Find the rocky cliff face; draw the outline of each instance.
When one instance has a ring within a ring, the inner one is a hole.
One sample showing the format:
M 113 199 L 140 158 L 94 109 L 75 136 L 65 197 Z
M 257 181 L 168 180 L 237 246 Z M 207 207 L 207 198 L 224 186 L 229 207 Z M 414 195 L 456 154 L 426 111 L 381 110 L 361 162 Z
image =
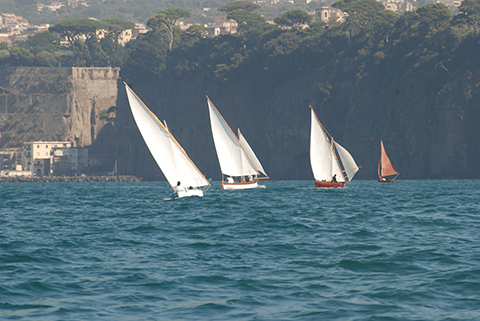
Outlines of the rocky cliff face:
M 338 142 L 348 149 L 362 168 L 357 174 L 356 179 L 376 179 L 377 166 L 380 155 L 380 139 L 384 140 L 386 150 L 393 164 L 404 179 L 449 178 L 480 178 L 480 132 L 477 127 L 480 120 L 480 73 L 443 78 L 439 81 L 430 81 L 419 75 L 380 80 L 378 74 L 360 81 L 330 78 L 326 75 L 307 72 L 301 75 L 279 80 L 254 76 L 248 81 L 233 77 L 229 79 L 217 80 L 205 74 L 193 74 L 188 79 L 171 77 L 154 83 L 131 84 L 133 89 L 152 111 L 162 120 L 166 120 L 173 134 L 202 172 L 208 177 L 219 179 L 221 175 L 212 139 L 205 95 L 209 96 L 234 131 L 240 128 L 272 179 L 313 179 L 309 161 L 310 118 L 309 105 L 313 106 L 323 124 Z M 117 123 L 117 152 L 120 172 L 141 176 L 147 179 L 164 179 L 141 138 L 131 116 L 123 87 L 119 92 Z M 328 100 L 319 95 L 317 84 L 328 80 L 332 86 Z
M 439 75 L 435 81 L 418 74 L 407 77 L 399 76 L 384 80 L 379 72 L 358 81 L 341 79 L 324 74 L 309 72 L 282 79 L 274 79 L 260 73 L 248 78 L 230 75 L 230 78 L 217 79 L 206 74 L 193 73 L 188 77 L 171 77 L 159 81 L 129 84 L 152 111 L 162 120 L 166 120 L 173 134 L 202 172 L 209 178 L 220 179 L 221 175 L 211 133 L 205 94 L 209 96 L 234 131 L 240 128 L 272 179 L 312 179 L 309 157 L 310 116 L 309 105 L 313 106 L 323 124 L 339 143 L 348 149 L 362 168 L 357 175 L 358 179 L 375 179 L 380 151 L 379 142 L 382 138 L 392 162 L 403 178 L 480 178 L 480 130 L 480 70 L 457 75 Z M 130 113 L 123 83 L 116 68 L 22 68 L 0 68 L 0 128 L 3 145 L 24 141 L 47 140 L 65 140 L 75 142 L 77 146 L 88 146 L 99 155 L 117 159 L 120 173 L 140 176 L 146 179 L 164 179 L 146 147 Z M 331 83 L 328 99 L 319 93 L 318 83 Z M 114 127 L 112 120 L 115 108 L 117 117 Z
M 0 130 L 2 134 L 2 146 L 19 144 L 26 141 L 70 141 L 81 147 L 92 145 L 109 122 L 107 111 L 116 105 L 117 95 L 117 80 L 119 76 L 119 68 L 49 68 L 29 67 L 7 68 L 0 68 Z

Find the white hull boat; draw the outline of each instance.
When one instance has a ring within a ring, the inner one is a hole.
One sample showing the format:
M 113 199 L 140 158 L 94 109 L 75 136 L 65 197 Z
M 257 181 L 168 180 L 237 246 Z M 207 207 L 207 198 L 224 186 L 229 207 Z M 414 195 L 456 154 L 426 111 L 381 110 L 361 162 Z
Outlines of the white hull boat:
M 173 191 L 172 198 L 181 198 L 191 196 L 203 196 L 204 191 L 200 188 L 206 189 L 210 186 L 209 182 L 199 170 L 170 132 L 166 125 L 160 121 L 140 99 L 125 82 L 125 86 L 130 107 L 137 126 L 148 148 L 165 177 L 172 187 L 175 186 L 175 189 L 179 189 L 179 192 Z
M 243 189 L 251 189 L 265 186 L 257 184 L 259 179 L 269 179 L 260 162 L 245 138 L 238 129 L 238 138 L 233 132 L 228 124 L 208 97 L 207 98 L 213 139 L 222 174 L 222 188 L 230 190 Z M 224 176 L 228 179 L 224 181 Z M 233 182 L 234 178 L 238 181 Z M 263 174 L 265 176 L 258 177 Z

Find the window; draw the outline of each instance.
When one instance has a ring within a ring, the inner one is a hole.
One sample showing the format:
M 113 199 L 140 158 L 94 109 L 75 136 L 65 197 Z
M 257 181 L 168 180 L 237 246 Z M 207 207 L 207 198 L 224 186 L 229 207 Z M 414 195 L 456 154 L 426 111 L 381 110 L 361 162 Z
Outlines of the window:
M 46 156 L 48 156 L 48 152 L 46 152 Z
M 37 156 L 40 156 L 40 154 L 41 153 L 37 152 Z
M 37 145 L 37 148 L 40 148 L 40 145 Z
M 48 145 L 45 145 L 45 148 L 48 148 Z

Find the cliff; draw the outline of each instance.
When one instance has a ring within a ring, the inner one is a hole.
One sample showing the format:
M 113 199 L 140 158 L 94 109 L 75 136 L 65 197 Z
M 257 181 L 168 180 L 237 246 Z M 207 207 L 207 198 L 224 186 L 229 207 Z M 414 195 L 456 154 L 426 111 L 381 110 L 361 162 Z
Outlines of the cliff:
M 480 137 L 477 125 L 480 121 L 480 71 L 475 69 L 452 76 L 442 69 L 435 69 L 435 82 L 421 70 L 404 78 L 399 74 L 388 80 L 380 68 L 359 81 L 313 71 L 293 74 L 288 77 L 276 78 L 266 72 L 256 72 L 245 78 L 233 73 L 222 79 L 203 73 L 192 73 L 187 77 L 170 77 L 152 82 L 145 81 L 131 84 L 133 89 L 152 111 L 162 120 L 166 120 L 173 134 L 202 172 L 208 177 L 218 180 L 221 174 L 212 139 L 205 94 L 209 96 L 234 131 L 240 128 L 272 179 L 312 179 L 309 157 L 310 121 L 309 105 L 313 106 L 323 124 L 339 143 L 348 149 L 362 168 L 357 174 L 356 179 L 375 179 L 379 155 L 379 141 L 383 138 L 387 152 L 403 179 L 448 178 L 478 178 L 480 174 Z M 143 141 L 130 112 L 123 83 L 119 78 L 119 70 L 110 68 L 21 68 L 0 68 L 0 129 L 2 133 L 2 143 L 39 140 L 66 140 L 75 142 L 77 146 L 89 146 L 93 153 L 105 158 L 117 158 L 119 174 L 140 176 L 148 180 L 164 179 Z M 320 85 L 328 82 L 331 86 L 327 99 L 319 91 Z
M 477 126 L 480 121 L 480 70 L 451 76 L 441 68 L 434 70 L 433 76 L 419 70 L 405 77 L 399 74 L 388 80 L 382 70 L 372 71 L 370 75 L 361 80 L 308 71 L 276 80 L 266 73 L 251 74 L 249 78 L 231 76 L 220 80 L 203 73 L 192 73 L 188 78 L 166 77 L 155 82 L 130 84 L 139 96 L 161 120 L 166 120 L 172 133 L 204 174 L 217 180 L 221 175 L 213 144 L 205 95 L 209 96 L 234 131 L 240 128 L 272 179 L 313 179 L 309 161 L 310 118 L 309 105 L 313 106 L 323 124 L 338 142 L 348 149 L 361 167 L 355 179 L 376 179 L 377 167 L 380 154 L 380 139 L 384 140 L 386 150 L 393 164 L 404 179 L 451 178 L 480 178 L 480 134 Z M 129 111 L 124 88 L 119 89 L 117 124 L 117 148 L 119 171 L 126 174 L 141 176 L 145 179 L 164 179 L 145 146 Z M 332 85 L 327 100 L 319 93 L 318 84 L 327 81 Z
M 0 130 L 2 134 L 1 146 L 15 146 L 27 141 L 71 141 L 78 147 L 92 146 L 91 152 L 101 154 L 105 157 L 113 155 L 114 151 L 112 144 L 101 144 L 103 133 L 109 132 L 107 140 L 112 141 L 114 112 L 117 98 L 117 80 L 119 76 L 119 68 L 79 68 L 3 67 L 0 71 Z M 102 145 L 97 149 L 94 143 Z

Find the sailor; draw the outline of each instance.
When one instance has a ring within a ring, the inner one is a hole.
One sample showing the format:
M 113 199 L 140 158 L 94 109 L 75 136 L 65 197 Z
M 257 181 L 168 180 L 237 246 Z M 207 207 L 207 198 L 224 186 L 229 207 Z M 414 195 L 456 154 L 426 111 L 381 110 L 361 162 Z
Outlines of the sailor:
M 185 189 L 181 186 L 181 182 L 179 181 L 178 181 L 176 186 L 172 189 L 176 192 L 184 191 Z
M 231 177 L 227 177 L 226 180 L 227 183 L 234 183 L 234 179 Z
M 252 175 L 249 175 L 248 178 L 248 182 L 252 182 L 253 180 L 253 179 Z
M 336 175 L 335 173 L 334 176 L 332 178 L 332 182 L 336 183 L 337 182 Z

